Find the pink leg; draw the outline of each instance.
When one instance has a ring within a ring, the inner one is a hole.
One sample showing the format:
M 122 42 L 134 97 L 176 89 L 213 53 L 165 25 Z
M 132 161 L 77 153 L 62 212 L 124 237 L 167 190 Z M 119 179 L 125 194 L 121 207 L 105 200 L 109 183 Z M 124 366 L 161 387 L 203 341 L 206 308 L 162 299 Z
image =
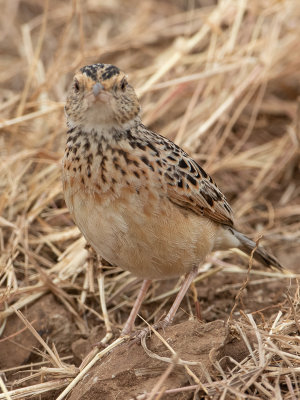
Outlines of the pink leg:
M 149 287 L 152 281 L 150 280 L 145 279 L 142 284 L 141 288 L 139 292 L 136 300 L 128 318 L 122 330 L 121 335 L 122 336 L 128 335 L 132 330 L 134 325 L 135 320 L 141 305 Z
M 163 321 L 161 321 L 162 327 L 164 327 L 170 324 L 171 324 L 180 305 L 184 297 L 195 277 L 197 276 L 198 272 L 198 267 L 194 267 L 186 276 L 184 281 L 180 289 L 172 306 Z
M 160 329 L 164 328 L 170 324 L 171 324 L 178 309 L 184 296 L 189 288 L 190 285 L 198 273 L 198 267 L 194 267 L 186 276 L 184 281 L 179 291 L 173 304 L 165 318 L 163 320 L 156 323 L 151 326 L 155 329 Z M 136 342 L 140 340 L 151 331 L 150 330 L 149 328 L 146 328 L 141 331 L 137 333 L 135 341 Z

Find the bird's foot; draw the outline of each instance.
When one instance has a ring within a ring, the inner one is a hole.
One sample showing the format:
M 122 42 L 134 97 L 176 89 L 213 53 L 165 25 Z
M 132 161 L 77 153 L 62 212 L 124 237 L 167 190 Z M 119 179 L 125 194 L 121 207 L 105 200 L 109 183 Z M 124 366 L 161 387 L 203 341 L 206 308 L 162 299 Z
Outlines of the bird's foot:
M 168 320 L 166 318 L 146 328 L 133 332 L 129 335 L 130 337 L 131 344 L 140 343 L 142 339 L 149 335 L 152 332 L 158 330 L 164 330 L 167 326 L 171 324 L 172 321 Z

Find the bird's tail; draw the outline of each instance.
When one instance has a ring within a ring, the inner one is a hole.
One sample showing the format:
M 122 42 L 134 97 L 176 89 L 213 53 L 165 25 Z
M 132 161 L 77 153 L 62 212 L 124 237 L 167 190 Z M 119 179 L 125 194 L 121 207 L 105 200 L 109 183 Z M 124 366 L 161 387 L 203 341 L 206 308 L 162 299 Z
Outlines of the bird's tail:
M 270 254 L 262 247 L 258 246 L 255 251 L 253 255 L 254 259 L 260 262 L 267 267 L 281 272 L 282 273 L 289 273 L 280 263 L 275 257 Z M 256 247 L 256 243 L 240 232 L 232 228 L 228 228 L 231 232 L 239 242 L 238 248 L 239 248 L 244 252 L 250 256 L 252 252 L 255 247 Z

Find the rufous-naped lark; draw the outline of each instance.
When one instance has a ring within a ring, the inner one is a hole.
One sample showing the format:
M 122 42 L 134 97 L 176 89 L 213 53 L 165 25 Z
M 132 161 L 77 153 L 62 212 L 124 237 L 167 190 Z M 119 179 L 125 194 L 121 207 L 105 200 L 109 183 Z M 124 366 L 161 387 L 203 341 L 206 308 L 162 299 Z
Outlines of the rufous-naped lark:
M 133 87 L 128 83 L 126 75 L 115 66 L 106 64 L 94 64 L 82 68 L 75 75 L 65 106 L 68 130 L 63 166 L 63 187 L 66 203 L 77 225 L 89 243 L 105 260 L 144 279 L 141 289 L 122 334 L 127 334 L 132 330 L 136 315 L 152 279 L 166 279 L 186 274 L 185 279 L 174 303 L 162 324 L 166 325 L 171 322 L 190 284 L 196 275 L 198 267 L 211 251 L 238 248 L 250 255 L 256 244 L 234 228 L 232 211 L 225 197 L 208 174 L 184 151 L 171 141 L 143 126 L 140 115 L 140 105 Z M 253 256 L 267 267 L 282 270 L 281 263 L 259 246 Z

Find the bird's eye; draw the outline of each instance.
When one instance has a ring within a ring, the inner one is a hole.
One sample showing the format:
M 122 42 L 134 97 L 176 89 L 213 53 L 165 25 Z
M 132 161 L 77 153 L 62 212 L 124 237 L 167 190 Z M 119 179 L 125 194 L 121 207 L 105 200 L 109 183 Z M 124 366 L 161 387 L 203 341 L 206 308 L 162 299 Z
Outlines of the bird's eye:
M 79 92 L 80 88 L 80 86 L 78 80 L 75 80 L 74 83 L 74 88 L 76 92 Z
M 126 79 L 124 78 L 121 82 L 120 87 L 122 91 L 124 91 L 128 83 Z

